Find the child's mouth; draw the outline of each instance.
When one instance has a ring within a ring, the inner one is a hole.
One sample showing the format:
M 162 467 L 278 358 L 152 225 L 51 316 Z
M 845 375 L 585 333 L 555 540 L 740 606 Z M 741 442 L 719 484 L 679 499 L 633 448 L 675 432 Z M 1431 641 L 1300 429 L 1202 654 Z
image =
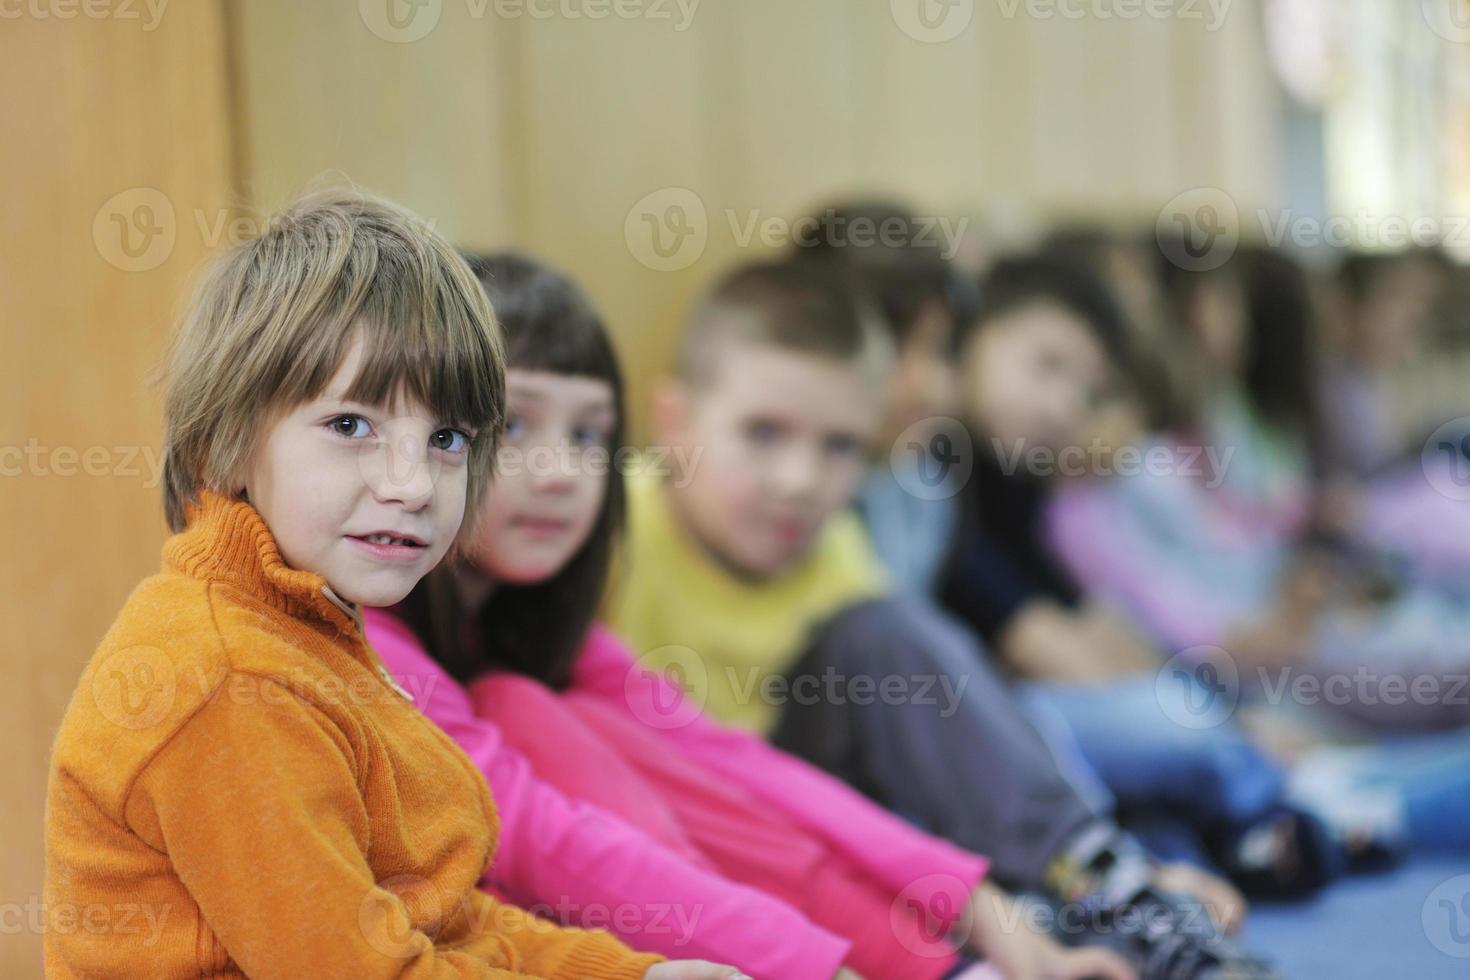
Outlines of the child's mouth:
M 564 520 L 543 518 L 520 518 L 515 522 L 530 536 L 536 538 L 547 538 L 556 536 L 568 528 L 570 522 Z
M 805 526 L 799 522 L 793 521 L 782 521 L 775 525 L 776 537 L 781 544 L 788 546 L 796 545 L 803 541 L 806 536 Z
M 378 559 L 394 561 L 410 561 L 419 559 L 427 545 L 412 536 L 401 536 L 386 532 L 376 532 L 368 535 L 348 535 L 349 540 L 353 541 L 361 550 Z

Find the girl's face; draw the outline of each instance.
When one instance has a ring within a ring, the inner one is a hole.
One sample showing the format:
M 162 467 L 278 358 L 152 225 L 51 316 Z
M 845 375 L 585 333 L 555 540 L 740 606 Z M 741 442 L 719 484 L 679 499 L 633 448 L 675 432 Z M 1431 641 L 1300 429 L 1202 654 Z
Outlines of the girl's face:
M 1235 279 L 1220 274 L 1206 280 L 1198 286 L 1191 300 L 1189 313 L 1200 352 L 1209 368 L 1228 377 L 1236 377 L 1242 370 L 1248 337 L 1248 314 L 1242 289 Z
M 983 437 L 999 441 L 1005 452 L 1036 446 L 1057 450 L 1075 443 L 1082 435 L 1086 423 L 1106 393 L 1109 368 L 1108 354 L 1084 320 L 1052 301 L 1038 300 L 1011 310 L 973 332 L 962 357 L 962 384 L 967 418 Z
M 613 389 L 609 383 L 595 378 L 513 368 L 507 371 L 507 421 L 494 478 L 482 507 L 472 560 L 477 569 L 492 580 L 527 585 L 544 581 L 559 573 L 586 542 L 600 513 L 610 479 L 612 439 L 617 420 Z
M 389 606 L 401 600 L 442 558 L 454 540 L 464 516 L 469 442 L 473 434 L 431 417 L 427 408 L 410 400 L 389 406 L 361 404 L 344 399 L 361 359 L 360 341 L 354 343 L 322 395 L 278 417 L 247 464 L 243 489 L 249 501 L 266 521 L 287 566 L 320 574 L 339 597 L 364 606 Z

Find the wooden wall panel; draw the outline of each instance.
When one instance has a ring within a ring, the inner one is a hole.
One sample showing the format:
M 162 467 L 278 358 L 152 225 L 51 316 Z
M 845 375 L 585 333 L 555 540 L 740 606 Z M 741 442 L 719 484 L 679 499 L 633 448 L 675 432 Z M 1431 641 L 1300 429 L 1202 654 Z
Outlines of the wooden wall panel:
M 516 244 L 571 270 L 607 313 L 629 369 L 634 431 L 640 434 L 650 378 L 667 368 L 681 313 L 692 296 L 733 261 L 771 250 L 757 239 L 740 244 L 752 217 L 788 220 L 843 195 L 879 191 L 906 197 L 924 211 L 953 216 L 997 212 L 1022 229 L 1049 217 L 1078 214 L 1151 222 L 1164 201 L 1195 185 L 1227 183 L 1247 209 L 1276 203 L 1274 92 L 1259 57 L 1259 0 L 1237 0 L 1216 31 L 1194 20 L 1038 19 L 1019 4 L 975 3 L 964 26 L 940 44 L 907 33 L 887 4 L 855 4 L 841 0 L 702 0 L 686 24 L 676 3 L 643 6 L 668 17 L 530 16 L 530 6 L 443 0 L 433 30 L 406 44 L 387 41 L 365 26 L 358 4 L 239 3 L 244 171 L 261 201 L 273 204 L 320 172 L 335 168 L 444 222 L 441 226 L 468 244 Z M 670 244 L 675 205 L 697 220 L 704 240 L 668 262 L 648 261 L 651 229 L 661 225 Z
M 155 477 L 160 440 L 158 400 L 146 389 L 187 283 L 208 246 L 207 233 L 230 200 L 231 167 L 224 24 L 219 3 L 169 4 L 155 22 L 142 4 L 130 5 L 140 19 L 37 16 L 29 12 L 0 22 L 0 124 L 6 151 L 0 157 L 0 519 L 7 545 L 0 567 L 0 618 L 7 632 L 0 653 L 8 683 L 0 686 L 0 731 L 6 787 L 0 811 L 0 976 L 39 977 L 41 934 L 34 928 L 41 899 L 43 799 L 50 742 L 80 670 L 134 584 L 157 567 L 164 528 Z M 155 206 L 151 221 L 138 207 Z

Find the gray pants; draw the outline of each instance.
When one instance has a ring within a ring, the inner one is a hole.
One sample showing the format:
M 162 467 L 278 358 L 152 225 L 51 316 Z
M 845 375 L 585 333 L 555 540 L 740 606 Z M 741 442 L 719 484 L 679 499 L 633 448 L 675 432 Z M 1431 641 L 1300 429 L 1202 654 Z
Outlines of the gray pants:
M 771 738 L 775 744 L 842 778 L 875 800 L 935 834 L 990 858 L 995 878 L 1013 888 L 1038 889 L 1048 862 L 1081 830 L 1106 816 L 1093 811 L 1061 770 L 1050 746 L 1023 714 L 974 635 L 928 603 L 910 598 L 887 598 L 853 605 L 826 622 L 789 676 L 792 690 L 807 676 L 806 689 L 828 692 L 822 697 L 788 701 Z

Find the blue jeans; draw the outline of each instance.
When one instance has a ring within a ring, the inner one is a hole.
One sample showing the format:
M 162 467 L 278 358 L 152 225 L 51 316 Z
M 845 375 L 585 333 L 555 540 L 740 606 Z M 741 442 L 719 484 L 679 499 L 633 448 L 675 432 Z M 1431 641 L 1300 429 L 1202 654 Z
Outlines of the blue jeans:
M 1284 778 L 1277 764 L 1249 742 L 1227 718 L 1215 723 L 1198 723 L 1200 705 L 1208 703 L 1209 691 L 1171 683 L 1160 684 L 1150 675 L 1101 687 L 1036 683 L 1020 685 L 1019 695 L 1041 730 L 1050 736 L 1062 725 L 1074 740 L 1074 757 L 1091 772 L 1123 811 L 1143 813 L 1159 812 L 1196 829 L 1244 828 L 1284 800 Z
M 1360 814 L 1385 799 L 1393 810 L 1394 822 L 1410 848 L 1423 852 L 1470 854 L 1470 729 L 1451 733 L 1386 738 L 1375 744 L 1359 747 L 1326 749 L 1304 760 L 1292 782 L 1293 798 L 1331 815 L 1343 809 Z

